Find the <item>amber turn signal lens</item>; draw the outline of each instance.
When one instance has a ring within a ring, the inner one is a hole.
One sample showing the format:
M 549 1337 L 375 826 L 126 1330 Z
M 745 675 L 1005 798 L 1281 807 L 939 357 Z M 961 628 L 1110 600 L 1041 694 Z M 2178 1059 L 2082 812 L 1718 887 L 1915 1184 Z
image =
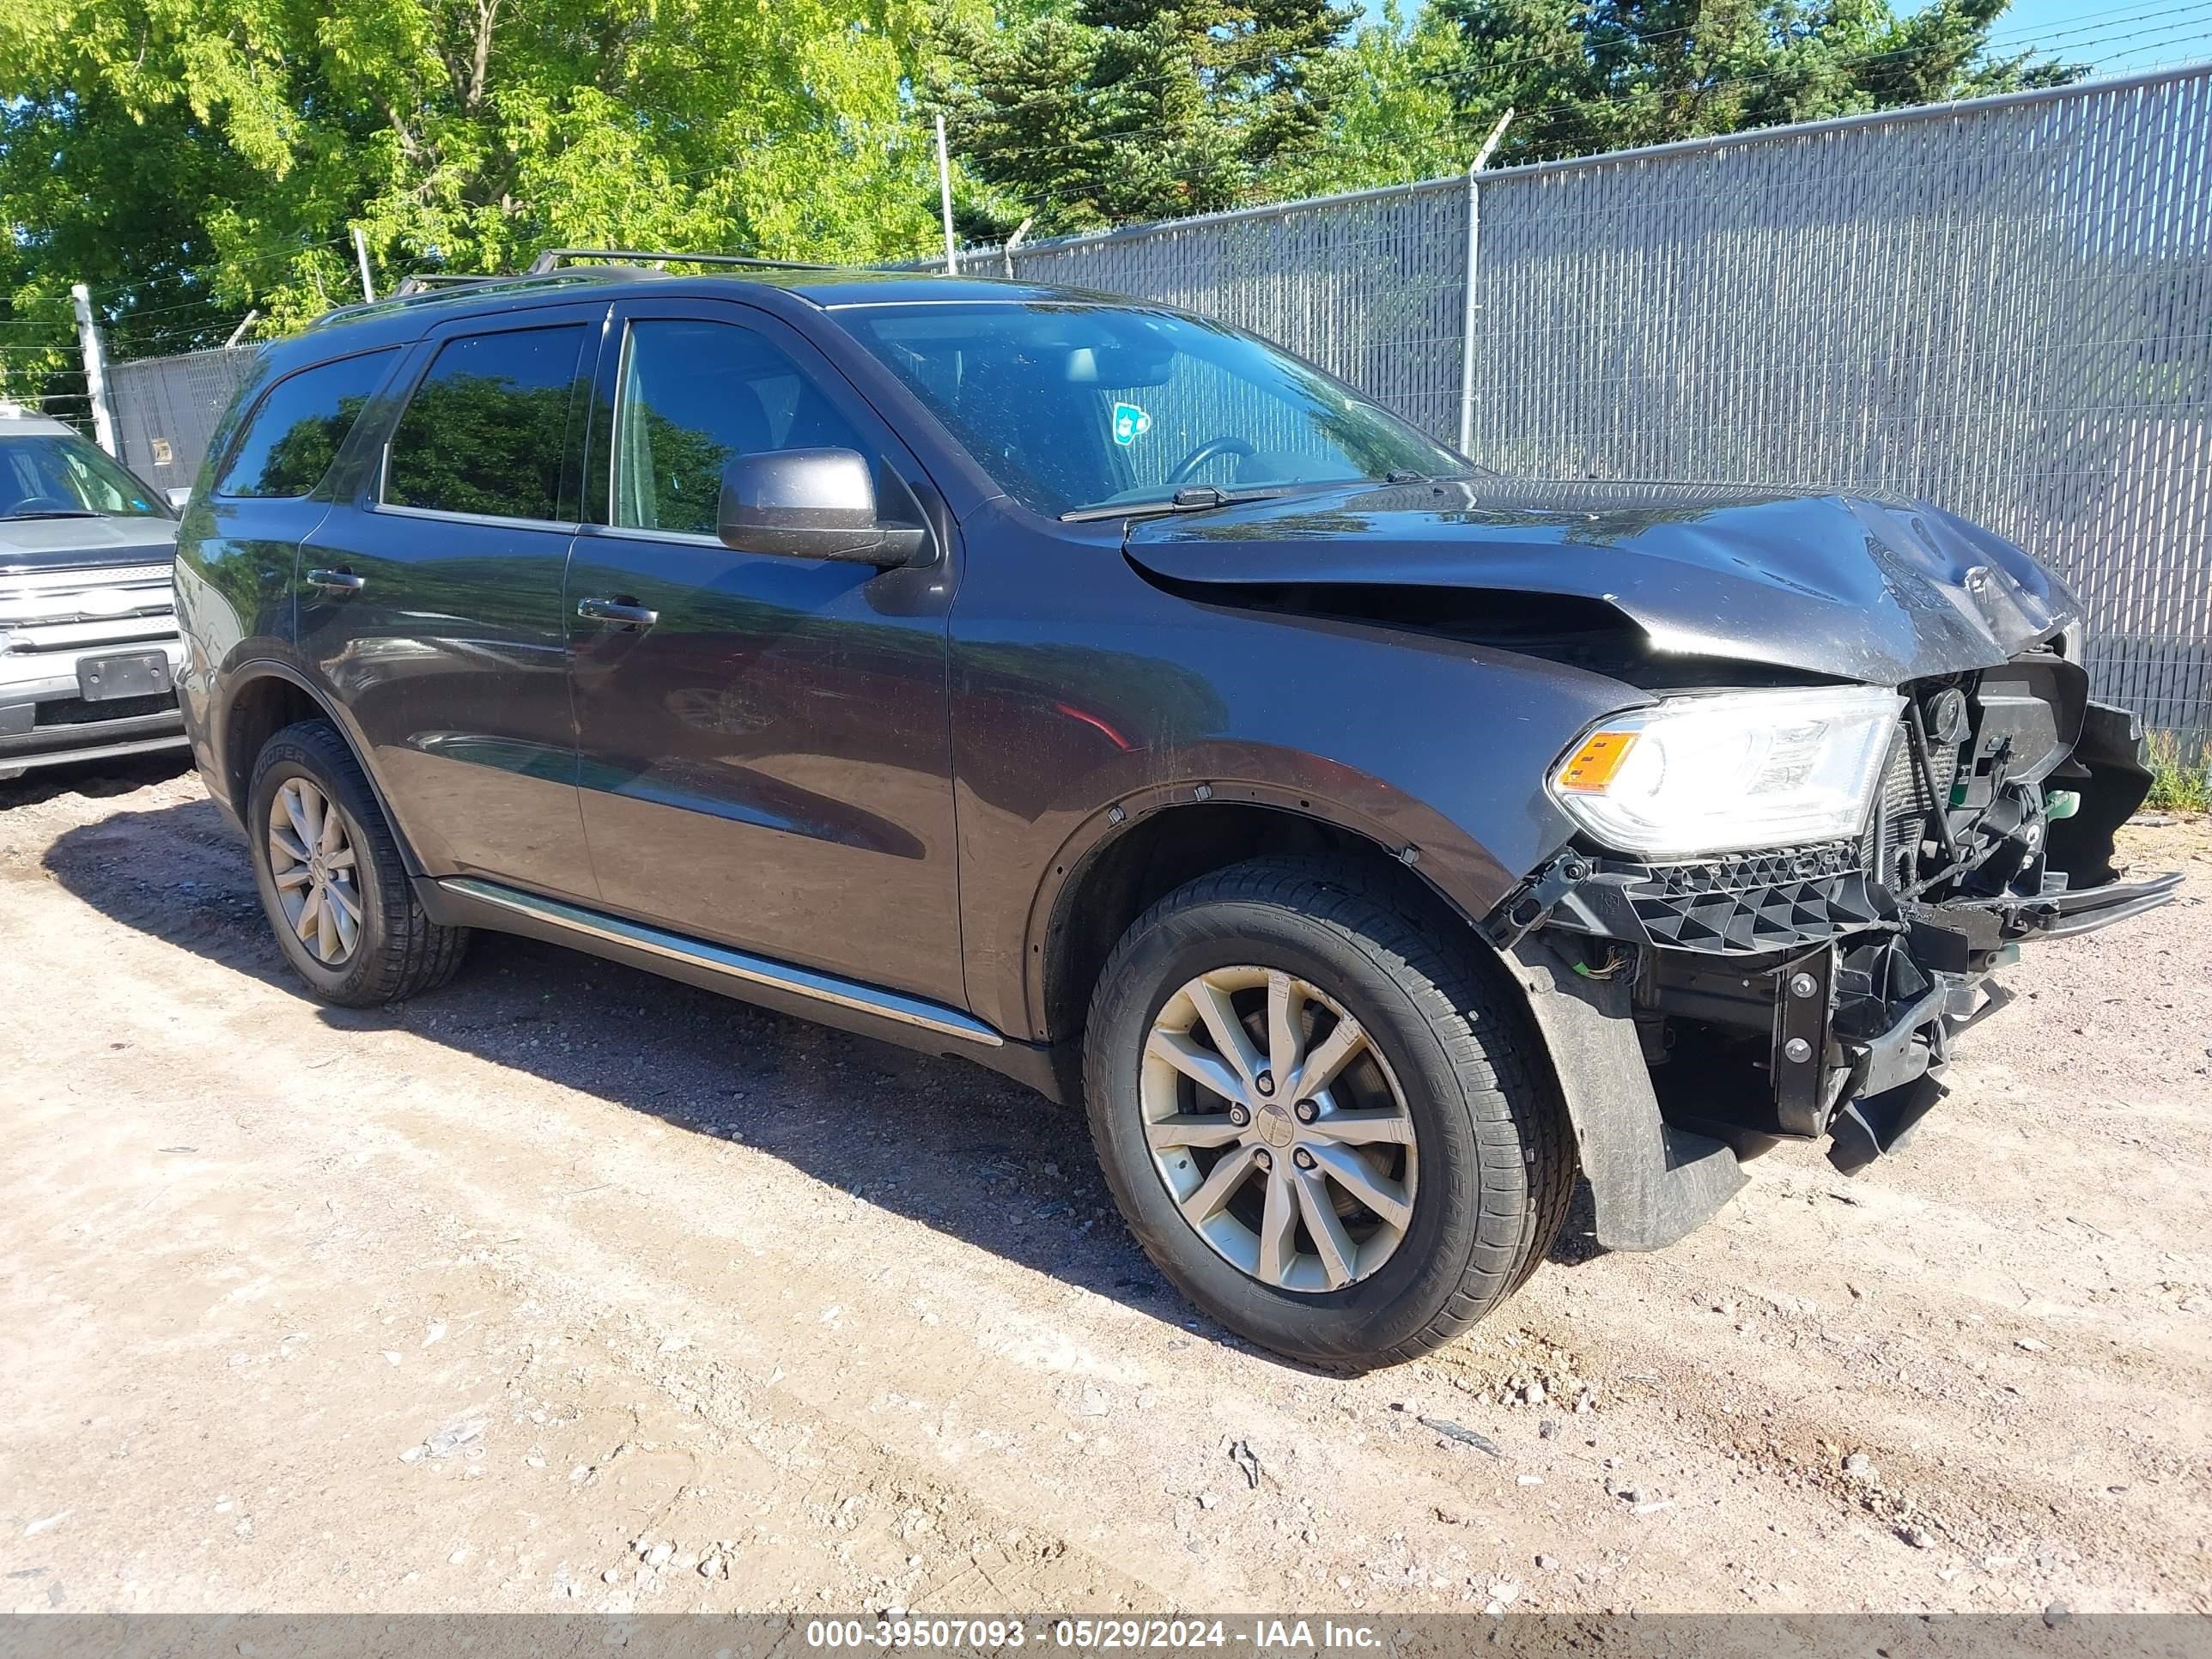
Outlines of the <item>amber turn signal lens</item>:
M 1638 740 L 1638 732 L 1601 732 L 1591 736 L 1562 768 L 1556 782 L 1559 789 L 1579 793 L 1600 793 L 1607 788 Z

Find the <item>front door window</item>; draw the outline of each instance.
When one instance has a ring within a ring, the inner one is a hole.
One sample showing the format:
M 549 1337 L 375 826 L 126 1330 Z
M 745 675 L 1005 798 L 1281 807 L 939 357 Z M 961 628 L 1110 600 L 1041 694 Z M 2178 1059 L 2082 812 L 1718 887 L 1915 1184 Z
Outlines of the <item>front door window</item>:
M 617 527 L 706 536 L 715 534 L 722 470 L 739 456 L 778 450 L 827 447 L 870 452 L 856 431 L 790 359 L 750 330 L 708 320 L 642 320 L 631 326 L 623 357 L 616 417 L 614 502 L 610 521 Z

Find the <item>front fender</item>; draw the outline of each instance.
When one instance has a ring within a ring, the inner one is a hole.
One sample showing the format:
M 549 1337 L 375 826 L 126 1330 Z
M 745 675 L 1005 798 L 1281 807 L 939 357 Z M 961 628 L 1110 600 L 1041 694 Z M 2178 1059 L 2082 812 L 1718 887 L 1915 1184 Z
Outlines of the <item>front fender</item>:
M 1570 837 L 1571 827 L 1543 788 L 1545 774 L 1575 737 L 1603 714 L 1649 700 L 1649 694 L 1583 670 L 1407 629 L 1207 603 L 1154 586 L 1129 564 L 1112 539 L 1091 545 L 1062 532 L 1033 544 L 1012 520 L 985 524 L 963 540 L 974 552 L 951 621 L 952 736 L 960 843 L 960 899 L 970 1008 L 1003 1030 L 1036 1031 L 1039 915 L 1051 915 L 1052 891 L 1119 823 L 1168 799 L 1245 800 L 1325 820 L 1401 857 L 1465 915 L 1480 917 Z

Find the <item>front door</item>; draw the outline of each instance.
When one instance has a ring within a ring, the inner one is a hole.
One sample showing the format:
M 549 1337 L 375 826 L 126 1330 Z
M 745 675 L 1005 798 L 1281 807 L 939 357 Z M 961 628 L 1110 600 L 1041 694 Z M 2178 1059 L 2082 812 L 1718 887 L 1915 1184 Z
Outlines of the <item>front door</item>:
M 404 399 L 354 500 L 335 509 L 300 549 L 301 645 L 357 720 L 403 830 L 434 874 L 469 872 L 542 891 L 589 899 L 594 896 L 575 785 L 574 732 L 568 693 L 562 578 L 577 522 L 586 381 L 608 309 L 605 304 L 514 313 L 448 326 L 417 349 Z
M 586 524 L 572 550 L 566 593 L 583 815 L 598 887 L 608 908 L 681 932 L 883 987 L 957 1001 L 959 951 L 945 675 L 950 563 L 882 573 L 862 564 L 732 551 L 714 534 L 722 469 L 737 455 L 794 447 L 853 448 L 872 461 L 883 516 L 922 522 L 913 488 L 928 489 L 910 457 L 829 365 L 786 325 L 742 304 L 678 301 L 617 307 L 618 336 L 602 354 Z

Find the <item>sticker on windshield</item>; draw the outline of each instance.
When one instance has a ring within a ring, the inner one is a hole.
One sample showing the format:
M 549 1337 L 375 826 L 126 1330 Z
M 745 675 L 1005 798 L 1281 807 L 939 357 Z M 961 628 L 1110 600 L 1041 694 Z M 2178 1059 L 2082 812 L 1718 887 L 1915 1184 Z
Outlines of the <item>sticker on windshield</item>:
M 1113 435 L 1116 444 L 1126 447 L 1133 444 L 1139 436 L 1150 429 L 1152 418 L 1139 406 L 1126 403 L 1115 403 L 1113 411 Z

